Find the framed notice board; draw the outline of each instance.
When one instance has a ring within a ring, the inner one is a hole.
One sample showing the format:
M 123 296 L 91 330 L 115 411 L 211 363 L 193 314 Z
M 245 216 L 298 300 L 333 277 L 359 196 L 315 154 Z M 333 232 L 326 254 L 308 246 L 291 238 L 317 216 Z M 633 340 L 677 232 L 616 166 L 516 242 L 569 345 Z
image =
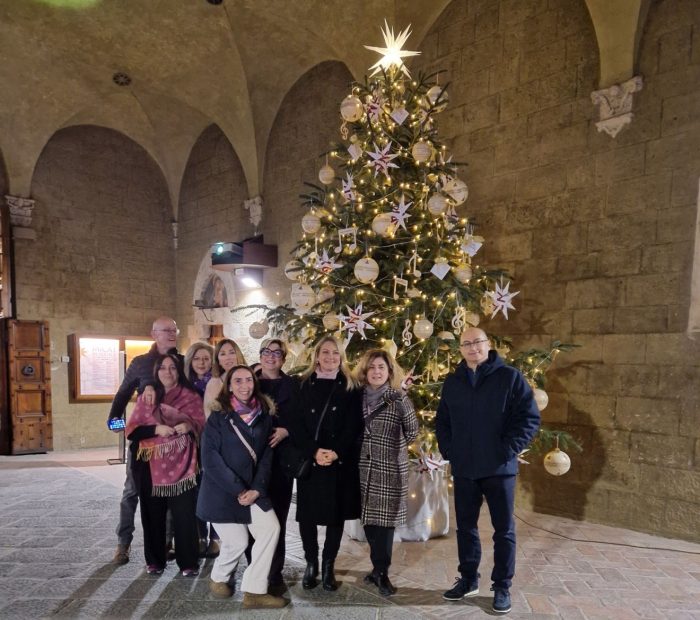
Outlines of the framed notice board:
M 119 387 L 125 370 L 136 355 L 147 353 L 154 341 L 150 339 L 136 337 L 114 336 L 106 336 L 76 333 L 69 335 L 68 347 L 70 356 L 69 373 L 70 403 L 111 402 Z

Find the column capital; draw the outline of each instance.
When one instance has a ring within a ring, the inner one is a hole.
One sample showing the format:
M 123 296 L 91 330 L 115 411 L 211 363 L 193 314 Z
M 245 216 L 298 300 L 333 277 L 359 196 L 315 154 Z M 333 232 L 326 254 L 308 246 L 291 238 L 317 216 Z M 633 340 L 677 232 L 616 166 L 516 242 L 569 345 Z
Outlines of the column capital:
M 35 206 L 35 200 L 19 196 L 5 195 L 6 202 L 9 208 L 10 216 L 10 222 L 14 239 L 36 239 L 36 231 L 31 228 L 33 211 Z

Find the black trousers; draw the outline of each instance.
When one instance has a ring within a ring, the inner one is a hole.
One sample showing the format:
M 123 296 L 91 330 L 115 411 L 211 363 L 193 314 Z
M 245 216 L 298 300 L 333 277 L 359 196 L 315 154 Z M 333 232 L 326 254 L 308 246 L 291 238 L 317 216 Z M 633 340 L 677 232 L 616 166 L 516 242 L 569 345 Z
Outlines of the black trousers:
M 293 480 L 289 479 L 281 470 L 277 471 L 273 470 L 270 483 L 268 493 L 273 505 L 273 509 L 278 519 L 280 527 L 280 532 L 278 542 L 273 557 L 270 568 L 269 577 L 269 582 L 276 585 L 282 582 L 282 573 L 284 566 L 286 550 L 285 540 L 286 534 L 286 524 L 291 502 L 293 487 Z
M 484 497 L 488 506 L 494 531 L 493 537 L 494 547 L 494 565 L 491 578 L 495 588 L 510 588 L 515 569 L 516 546 L 515 527 L 513 516 L 516 477 L 513 475 L 492 477 L 474 480 L 454 476 L 454 498 L 457 526 L 457 540 L 459 560 L 458 569 L 462 576 L 468 579 L 476 579 L 481 556 L 481 547 L 478 529 L 478 519 Z
M 373 568 L 376 572 L 383 573 L 387 573 L 391 564 L 393 547 L 394 527 L 388 527 L 372 525 L 365 525 L 364 529 L 370 548 L 370 557 Z
M 316 524 L 302 521 L 298 523 L 305 555 L 305 559 L 309 563 L 317 561 L 319 548 L 318 543 L 318 533 Z M 333 561 L 336 559 L 342 538 L 343 529 L 343 525 L 328 525 L 326 528 L 326 535 L 322 555 L 322 561 Z
M 141 490 L 139 496 L 141 511 L 141 518 L 144 534 L 144 551 L 147 565 L 155 565 L 159 567 L 166 567 L 166 515 L 169 508 L 172 512 L 176 558 L 176 562 L 181 570 L 198 567 L 198 536 L 195 512 L 196 498 L 196 489 L 192 489 L 174 497 L 152 497 L 150 485 Z

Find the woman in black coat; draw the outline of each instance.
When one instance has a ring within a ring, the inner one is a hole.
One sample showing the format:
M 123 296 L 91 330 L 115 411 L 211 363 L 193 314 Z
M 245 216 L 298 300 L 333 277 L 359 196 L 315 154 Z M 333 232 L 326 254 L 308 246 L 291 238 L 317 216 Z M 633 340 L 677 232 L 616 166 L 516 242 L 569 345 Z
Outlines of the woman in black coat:
M 289 428 L 291 420 L 295 416 L 299 398 L 299 385 L 297 379 L 286 374 L 281 369 L 285 362 L 288 350 L 285 342 L 277 337 L 263 341 L 260 351 L 260 367 L 256 372 L 261 391 L 273 401 L 278 412 L 274 419 L 274 426 L 269 439 L 269 446 L 275 448 L 268 492 L 280 525 L 280 535 L 270 569 L 269 579 L 270 591 L 280 592 L 284 590 L 282 574 L 285 558 L 286 523 L 292 498 L 293 480 L 285 470 L 280 458 L 280 453 L 290 441 L 289 436 Z
M 315 348 L 312 363 L 302 377 L 298 414 L 291 422 L 291 438 L 305 457 L 314 459 L 309 477 L 297 481 L 297 519 L 304 549 L 307 565 L 302 584 L 305 589 L 316 588 L 318 573 L 318 550 L 317 525 L 326 525 L 326 536 L 322 556 L 322 583 L 325 590 L 338 589 L 334 574 L 334 564 L 340 544 L 345 519 L 357 519 L 360 515 L 360 492 L 358 463 L 360 442 L 363 424 L 360 395 L 356 389 L 342 350 L 333 336 L 324 336 Z
M 202 443 L 202 459 L 204 470 L 197 506 L 197 515 L 203 520 L 213 523 L 221 538 L 221 550 L 211 570 L 210 590 L 216 597 L 230 597 L 232 593 L 229 581 L 248 544 L 249 532 L 256 539 L 252 549 L 252 558 L 242 577 L 243 608 L 278 608 L 287 605 L 286 599 L 268 594 L 268 575 L 279 533 L 279 525 L 267 492 L 273 452 L 268 443 L 273 424 L 270 413 L 274 413 L 274 404 L 261 393 L 257 380 L 249 367 L 239 365 L 230 369 L 223 379 L 223 387 L 205 427 Z

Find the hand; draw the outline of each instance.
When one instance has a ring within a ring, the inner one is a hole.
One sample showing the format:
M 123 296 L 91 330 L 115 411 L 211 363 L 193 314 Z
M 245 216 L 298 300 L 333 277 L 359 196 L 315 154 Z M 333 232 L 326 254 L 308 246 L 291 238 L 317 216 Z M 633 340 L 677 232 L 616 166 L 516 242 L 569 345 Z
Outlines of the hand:
M 188 433 L 192 430 L 190 424 L 186 422 L 181 422 L 183 423 L 178 423 L 174 428 L 175 433 L 179 435 L 183 435 Z
M 407 374 L 402 382 L 400 386 L 403 391 L 407 392 L 412 385 L 414 381 L 413 376 L 413 372 L 414 368 L 412 368 Z
M 147 405 L 151 406 L 155 404 L 155 391 L 154 387 L 149 385 L 150 386 L 146 386 L 142 394 L 143 402 Z
M 316 462 L 319 466 L 328 466 L 332 464 L 332 462 L 338 458 L 336 453 L 332 450 L 322 449 L 319 448 L 314 455 Z
M 156 425 L 155 431 L 157 436 L 164 437 L 170 437 L 176 434 L 176 430 L 166 425 Z
M 270 436 L 269 441 L 269 445 L 273 448 L 277 446 L 284 439 L 290 435 L 286 428 L 278 427 L 273 430 Z
M 243 506 L 249 506 L 255 503 L 259 497 L 260 493 L 258 491 L 250 489 L 239 494 L 238 499 L 239 503 Z

